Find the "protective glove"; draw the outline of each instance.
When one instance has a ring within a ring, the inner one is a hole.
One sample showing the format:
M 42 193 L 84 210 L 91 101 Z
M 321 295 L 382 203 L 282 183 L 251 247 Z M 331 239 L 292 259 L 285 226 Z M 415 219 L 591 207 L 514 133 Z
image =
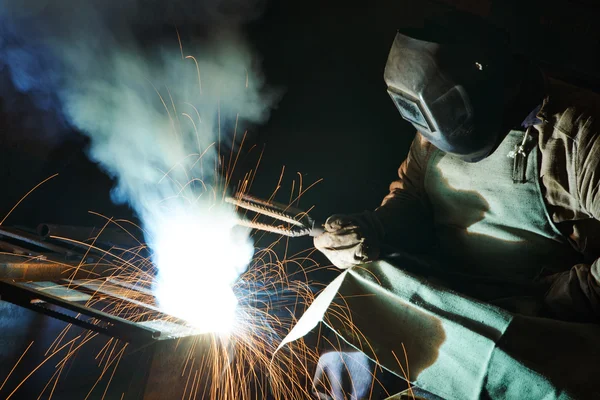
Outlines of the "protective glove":
M 366 211 L 360 214 L 342 215 L 334 215 L 328 218 L 324 226 L 325 232 L 314 238 L 314 246 L 323 253 L 336 266 L 341 269 L 344 269 L 376 260 L 379 256 L 380 248 L 380 242 L 384 236 L 383 226 L 373 211 Z

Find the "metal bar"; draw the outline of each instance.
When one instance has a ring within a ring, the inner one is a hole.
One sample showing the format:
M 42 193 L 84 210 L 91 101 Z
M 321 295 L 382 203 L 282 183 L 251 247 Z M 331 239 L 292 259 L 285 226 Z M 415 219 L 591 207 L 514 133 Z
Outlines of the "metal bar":
M 94 227 L 90 227 L 62 225 L 44 223 L 37 226 L 37 232 L 41 238 L 45 240 L 57 237 L 63 237 L 83 242 L 90 240 L 95 240 L 93 242 L 113 247 L 118 246 L 135 247 L 141 245 L 141 242 L 134 236 L 119 228 L 107 227 L 101 229 Z
M 306 236 L 310 234 L 310 229 L 294 230 L 270 225 L 258 222 L 251 221 L 245 220 L 239 220 L 237 223 L 238 225 L 243 226 L 250 228 L 291 237 L 295 237 Z
M 15 302 L 11 301 L 11 303 L 54 318 L 61 320 L 65 322 L 79 327 L 85 329 L 100 333 L 112 337 L 116 337 L 109 329 L 77 318 L 48 308 L 40 305 L 41 304 L 23 301 Z M 126 341 L 130 341 L 130 338 L 125 340 L 122 336 L 117 338 Z
M 108 314 L 107 313 L 64 300 L 46 293 L 24 287 L 18 284 L 0 280 L 0 299 L 11 302 L 18 305 L 31 304 L 31 300 L 38 299 L 46 302 L 83 315 L 94 318 L 109 324 L 107 328 L 110 335 L 128 341 L 141 339 L 142 340 L 154 340 L 160 338 L 161 332 L 142 326 L 136 324 L 125 319 Z
M 246 194 L 242 194 L 240 197 L 242 200 L 257 204 L 268 208 L 274 210 L 278 211 L 294 218 L 297 222 L 301 223 L 304 228 L 314 228 L 316 222 L 309 216 L 307 212 L 298 208 L 280 203 L 272 201 L 268 201 Z M 306 234 L 302 233 L 303 234 L 297 234 L 292 236 L 303 236 Z
M 142 301 L 130 298 L 124 293 L 118 293 L 119 290 L 129 292 L 138 290 L 109 283 L 110 279 L 102 283 L 93 282 L 73 281 L 64 279 L 63 281 L 73 286 L 79 291 L 93 295 L 98 293 L 104 295 L 121 300 L 154 311 L 158 314 L 154 319 L 150 319 L 146 321 L 139 321 L 134 324 L 150 328 L 156 328 L 160 333 L 160 337 L 156 338 L 160 340 L 193 335 L 198 335 L 197 329 L 189 325 L 183 320 L 164 313 L 159 307 Z M 139 292 L 145 294 L 144 292 Z
M 323 231 L 321 224 L 317 224 L 306 212 L 293 207 L 274 202 L 267 201 L 250 196 L 246 194 L 242 194 L 235 197 L 226 197 L 225 201 L 236 206 L 279 221 L 290 223 L 294 227 L 286 228 L 256 221 L 238 220 L 238 225 L 291 237 L 311 236 L 315 237 L 321 234 Z M 293 217 L 291 212 L 297 214 Z
M 51 281 L 39 281 L 35 282 L 23 282 L 19 284 L 38 291 L 39 291 L 53 295 L 64 300 L 79 302 L 86 302 L 90 300 L 92 296 L 77 290 L 65 287 Z M 41 300 L 36 300 L 39 302 L 44 302 Z
M 270 207 L 256 204 L 243 200 L 227 197 L 225 201 L 238 207 L 251 211 L 255 212 L 262 215 L 270 217 L 274 219 L 289 223 L 296 226 L 303 228 L 306 226 L 303 223 L 294 219 L 293 217 L 275 209 Z
M 0 236 L 3 236 L 23 241 L 23 242 L 31 244 L 66 256 L 73 256 L 78 254 L 62 247 L 46 242 L 33 235 L 20 231 L 16 229 L 4 227 L 0 227 Z
M 96 242 L 93 244 L 89 244 L 72 239 L 69 237 L 64 237 L 50 236 L 50 239 L 70 245 L 81 249 L 81 255 L 86 254 L 86 263 L 92 263 L 101 259 L 103 259 L 114 262 L 115 261 L 120 262 L 119 257 L 113 253 L 114 250 L 125 251 L 124 249 L 118 249 L 116 245 L 112 245 L 105 242 Z M 142 255 L 131 252 L 131 257 L 130 261 L 144 257 Z M 105 250 L 100 247 L 100 245 L 108 246 L 112 246 L 111 250 Z
M 83 266 L 76 262 L 68 262 L 52 259 L 52 255 L 46 255 L 38 257 L 6 254 L 0 254 L 0 279 L 7 279 L 17 281 L 47 281 L 60 279 L 70 277 L 79 279 L 92 278 L 96 278 L 109 275 L 114 274 L 114 266 L 96 264 Z
M 138 284 L 135 285 L 130 283 L 114 277 L 111 277 L 106 280 L 118 286 L 120 286 L 129 289 L 138 291 L 147 295 L 153 296 L 153 293 L 151 289 L 142 285 Z
M 289 215 L 293 214 L 297 215 L 306 213 L 304 211 L 294 207 L 290 205 L 287 205 L 273 201 L 269 201 L 265 200 L 246 194 L 241 194 L 240 198 L 243 200 L 267 207 L 276 209 Z
M 107 259 L 110 257 L 115 258 L 109 251 L 103 251 L 93 247 L 93 245 L 84 243 L 82 242 L 76 241 L 76 239 L 56 237 L 51 237 L 52 240 L 58 241 L 78 248 L 82 250 L 82 253 L 87 254 L 88 257 L 90 257 L 90 254 L 93 255 L 92 259 L 97 258 L 101 258 L 103 257 Z
M 136 290 L 130 289 L 111 284 L 106 281 L 100 283 L 96 282 L 87 282 L 80 280 L 75 280 L 63 279 L 62 281 L 78 289 L 84 288 L 93 293 L 99 293 L 113 297 L 117 299 L 126 301 L 133 304 L 161 313 L 163 312 L 158 307 L 126 296 L 124 293 L 119 293 L 119 289 L 122 292 L 124 291 L 131 292 Z
M 34 251 L 14 244 L 1 240 L 0 241 L 0 251 L 4 251 L 12 253 L 19 255 L 38 256 L 42 256 L 42 254 Z

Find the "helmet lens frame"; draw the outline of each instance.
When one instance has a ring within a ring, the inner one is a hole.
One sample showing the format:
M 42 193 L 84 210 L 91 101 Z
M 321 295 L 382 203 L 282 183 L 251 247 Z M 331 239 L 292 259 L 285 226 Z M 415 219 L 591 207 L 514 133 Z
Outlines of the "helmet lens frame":
M 435 128 L 428 118 L 424 108 L 418 99 L 413 97 L 394 88 L 388 87 L 388 93 L 399 111 L 402 117 L 403 118 L 418 128 L 420 127 L 428 132 L 435 132 Z

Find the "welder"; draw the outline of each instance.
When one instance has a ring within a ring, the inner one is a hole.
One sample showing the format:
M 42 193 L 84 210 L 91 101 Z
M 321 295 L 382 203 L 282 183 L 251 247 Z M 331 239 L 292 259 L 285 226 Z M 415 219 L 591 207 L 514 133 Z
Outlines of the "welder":
M 483 292 L 474 287 L 465 289 L 487 300 L 506 297 L 504 292 L 532 295 L 532 289 L 545 294 L 534 311 L 569 319 L 587 319 L 600 317 L 600 186 L 600 95 L 547 77 L 534 64 L 511 54 L 508 45 L 498 38 L 425 34 L 409 36 L 397 33 L 383 73 L 388 93 L 402 116 L 418 130 L 407 156 L 399 169 L 399 179 L 391 184 L 390 192 L 377 210 L 351 215 L 333 215 L 325 224 L 326 232 L 315 239 L 315 244 L 338 268 L 347 268 L 379 259 L 382 243 L 410 253 L 436 254 L 447 270 L 482 281 Z M 488 282 L 494 282 L 495 292 L 490 292 Z
M 391 184 L 389 193 L 376 210 L 349 215 L 333 215 L 325 222 L 325 233 L 315 238 L 315 245 L 337 267 L 346 269 L 386 257 L 393 250 L 427 259 L 431 269 L 422 272 L 453 289 L 479 300 L 497 305 L 513 313 L 582 322 L 597 322 L 600 316 L 600 118 L 600 95 L 548 77 L 533 62 L 512 52 L 510 44 L 502 32 L 492 28 L 474 31 L 471 26 L 453 27 L 452 34 L 438 24 L 433 28 L 398 31 L 391 48 L 383 75 L 388 93 L 403 118 L 414 126 L 417 132 L 406 158 L 399 168 L 399 178 Z

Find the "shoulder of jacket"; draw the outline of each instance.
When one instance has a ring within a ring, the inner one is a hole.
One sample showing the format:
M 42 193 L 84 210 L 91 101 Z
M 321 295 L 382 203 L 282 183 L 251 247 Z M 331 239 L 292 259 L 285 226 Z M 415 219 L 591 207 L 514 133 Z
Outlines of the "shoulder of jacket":
M 421 133 L 417 131 L 416 135 L 414 139 L 411 147 L 411 151 L 414 157 L 418 157 L 420 159 L 424 161 L 428 159 L 434 151 L 438 150 L 436 146 L 435 146 L 426 139 L 425 139 Z
M 429 142 L 421 133 L 417 131 L 412 146 L 415 147 L 419 148 L 419 150 L 426 153 L 430 153 L 431 152 L 435 149 L 437 149 L 434 145 Z
M 551 127 L 551 130 L 546 130 L 547 134 L 555 138 L 560 137 L 578 142 L 590 133 L 595 134 L 600 134 L 595 127 L 600 121 L 600 95 L 589 90 L 568 84 L 564 82 L 552 79 L 548 79 L 547 90 L 547 95 L 538 116 L 543 122 Z

